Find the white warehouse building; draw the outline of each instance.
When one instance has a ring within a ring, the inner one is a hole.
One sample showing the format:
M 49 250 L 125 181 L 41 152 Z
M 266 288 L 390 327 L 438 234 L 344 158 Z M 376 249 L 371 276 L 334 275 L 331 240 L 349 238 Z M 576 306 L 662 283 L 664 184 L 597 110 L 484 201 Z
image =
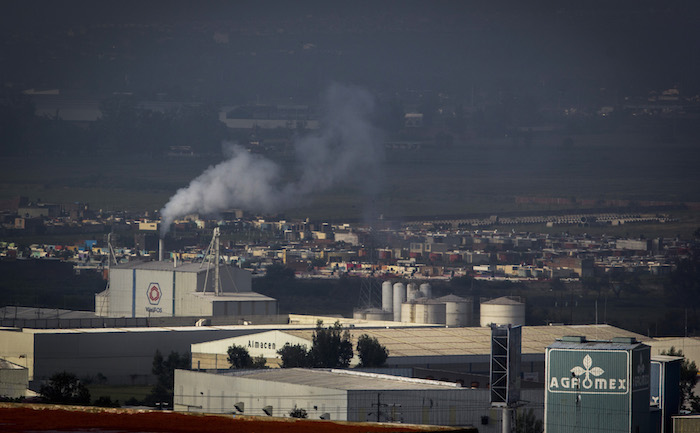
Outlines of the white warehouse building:
M 173 262 L 151 261 L 149 262 L 134 262 L 110 268 L 109 288 L 95 296 L 96 315 L 106 317 L 196 317 L 229 316 L 245 317 L 277 314 L 277 300 L 252 291 L 252 276 L 249 271 L 225 265 L 220 266 L 220 290 L 215 290 L 215 266 L 207 264 L 188 263 L 175 266 Z
M 489 390 L 464 388 L 455 383 L 335 369 L 295 369 L 233 370 L 218 373 L 175 370 L 174 409 L 181 412 L 234 413 L 249 415 L 285 417 L 295 408 L 306 410 L 310 419 L 327 419 L 343 421 L 372 421 L 438 425 L 475 425 L 483 432 L 501 432 L 500 411 L 492 410 L 489 403 Z M 524 399 L 537 413 L 542 413 L 543 397 L 541 390 L 524 390 Z

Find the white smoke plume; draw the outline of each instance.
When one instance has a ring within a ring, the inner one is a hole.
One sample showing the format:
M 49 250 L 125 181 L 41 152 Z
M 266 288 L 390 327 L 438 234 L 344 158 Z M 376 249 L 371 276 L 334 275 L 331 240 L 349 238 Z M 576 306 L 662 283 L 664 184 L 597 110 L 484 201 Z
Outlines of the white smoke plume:
M 297 164 L 289 182 L 283 183 L 281 169 L 275 162 L 262 156 L 252 154 L 240 146 L 229 144 L 225 150 L 228 159 L 207 169 L 186 187 L 179 190 L 170 199 L 161 211 L 161 236 L 165 235 L 176 218 L 195 212 L 206 215 L 213 215 L 230 208 L 238 208 L 258 212 L 268 212 L 277 211 L 297 205 L 306 200 L 314 193 L 326 190 L 338 184 L 358 184 L 365 189 L 372 188 L 383 159 L 383 150 L 378 130 L 372 125 L 370 117 L 374 107 L 374 100 L 368 92 L 356 87 L 334 84 L 327 90 L 322 107 L 323 113 L 320 130 L 295 140 Z

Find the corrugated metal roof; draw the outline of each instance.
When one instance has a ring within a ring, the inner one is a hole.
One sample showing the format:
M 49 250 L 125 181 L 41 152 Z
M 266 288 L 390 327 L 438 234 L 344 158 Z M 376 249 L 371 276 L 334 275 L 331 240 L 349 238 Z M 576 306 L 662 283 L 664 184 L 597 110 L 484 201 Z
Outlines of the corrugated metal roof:
M 276 299 L 254 292 L 223 292 L 217 295 L 211 292 L 204 293 L 200 292 L 194 293 L 189 294 L 196 297 L 211 299 L 214 302 L 237 301 L 273 301 Z
M 275 369 L 253 370 L 226 372 L 225 375 L 238 376 L 247 378 L 292 384 L 344 390 L 398 390 L 461 389 L 460 385 L 454 383 L 429 380 L 413 379 L 397 376 L 330 369 L 310 369 L 293 368 L 289 369 Z
M 42 319 L 87 319 L 97 317 L 94 311 L 80 311 L 61 309 L 26 307 L 7 306 L 0 308 L 0 318 L 5 319 L 21 319 L 25 320 Z
M 357 328 L 350 329 L 352 343 L 356 345 L 358 336 L 365 334 L 377 338 L 380 343 L 388 349 L 390 357 L 460 355 L 481 355 L 490 353 L 490 347 L 491 329 L 484 327 L 470 327 L 468 328 L 369 328 L 365 329 Z M 523 326 L 522 339 L 522 353 L 544 353 L 547 347 L 565 335 L 584 335 L 591 339 L 600 340 L 610 340 L 614 337 L 630 337 L 635 338 L 639 341 L 648 340 L 645 336 L 608 325 L 563 325 L 559 326 Z M 314 331 L 313 329 L 281 331 L 310 340 Z

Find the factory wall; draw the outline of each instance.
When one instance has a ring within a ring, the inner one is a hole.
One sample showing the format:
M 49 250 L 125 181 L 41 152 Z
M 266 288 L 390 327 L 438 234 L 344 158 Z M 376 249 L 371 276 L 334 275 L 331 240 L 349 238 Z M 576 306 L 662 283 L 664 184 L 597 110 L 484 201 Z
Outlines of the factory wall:
M 330 413 L 332 420 L 347 420 L 348 407 L 347 391 L 303 385 L 291 384 L 192 371 L 175 370 L 174 411 L 214 413 L 237 413 L 233 404 L 244 402 L 244 415 L 266 416 L 262 408 L 269 405 L 273 407 L 272 416 L 282 417 L 287 416 L 294 407 L 306 409 L 310 419 L 319 419 L 323 413 Z

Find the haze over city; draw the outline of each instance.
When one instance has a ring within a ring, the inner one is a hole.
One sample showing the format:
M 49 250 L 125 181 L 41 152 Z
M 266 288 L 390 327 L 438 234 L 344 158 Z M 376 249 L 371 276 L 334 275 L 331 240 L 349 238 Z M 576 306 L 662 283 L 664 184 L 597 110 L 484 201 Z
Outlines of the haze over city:
M 120 407 L 122 417 L 135 407 L 191 412 L 351 421 L 362 431 L 381 427 L 376 422 L 447 426 L 465 431 L 602 431 L 601 416 L 614 431 L 671 431 L 672 416 L 700 411 L 696 395 L 700 293 L 700 5 L 690 1 L 468 1 L 294 2 L 272 1 L 30 1 L 4 3 L 0 8 L 0 319 L 0 372 L 9 372 L 0 394 L 10 404 L 0 407 L 20 431 L 40 431 L 63 417 L 23 424 L 24 411 L 55 403 Z M 507 337 L 522 365 L 510 365 L 502 373 L 520 378 L 500 396 L 492 343 Z M 568 393 L 584 390 L 579 424 L 569 424 Z M 327 402 L 302 389 L 305 382 L 325 390 Z M 102 416 L 100 428 L 120 427 Z M 159 423 L 144 417 L 140 429 Z M 617 392 L 629 384 L 629 400 Z

